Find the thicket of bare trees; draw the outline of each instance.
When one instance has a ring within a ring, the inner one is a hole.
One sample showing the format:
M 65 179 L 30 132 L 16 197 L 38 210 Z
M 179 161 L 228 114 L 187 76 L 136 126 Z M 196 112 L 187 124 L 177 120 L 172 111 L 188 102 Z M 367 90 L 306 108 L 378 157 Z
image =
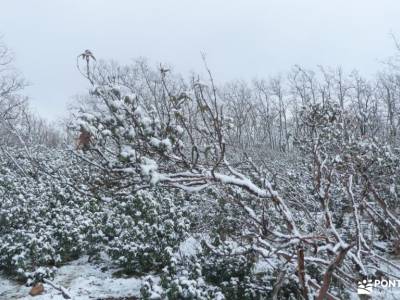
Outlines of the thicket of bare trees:
M 22 146 L 45 145 L 54 147 L 60 144 L 61 140 L 61 135 L 59 131 L 53 127 L 44 119 L 33 114 L 29 108 L 29 102 L 23 91 L 28 84 L 21 74 L 17 71 L 13 65 L 14 58 L 12 52 L 4 43 L 0 41 L 0 143 L 1 147 L 8 146 Z

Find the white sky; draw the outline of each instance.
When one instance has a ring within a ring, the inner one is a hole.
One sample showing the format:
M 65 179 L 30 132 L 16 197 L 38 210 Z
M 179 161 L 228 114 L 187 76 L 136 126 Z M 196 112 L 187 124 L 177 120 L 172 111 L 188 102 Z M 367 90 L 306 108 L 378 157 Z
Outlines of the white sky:
M 289 70 L 292 65 L 300 64 L 306 67 L 314 67 L 319 64 L 329 66 L 341 65 L 346 70 L 358 69 L 367 76 L 380 69 L 380 61 L 395 53 L 390 33 L 400 36 L 400 0 L 394 0 L 197 0 L 141 0 L 0 0 L 0 30 L 6 43 L 16 53 L 16 65 L 32 85 L 25 91 L 31 98 L 32 106 L 45 117 L 53 119 L 63 114 L 67 103 L 73 95 L 84 92 L 87 86 L 76 70 L 75 66 L 76 56 L 86 49 L 91 49 L 97 58 L 111 58 L 123 63 L 141 56 L 147 57 L 152 63 L 164 62 L 173 65 L 176 70 L 185 74 L 193 70 L 202 70 L 201 52 L 205 52 L 214 76 L 219 82 L 238 78 L 249 79 L 256 77 L 265 77 Z

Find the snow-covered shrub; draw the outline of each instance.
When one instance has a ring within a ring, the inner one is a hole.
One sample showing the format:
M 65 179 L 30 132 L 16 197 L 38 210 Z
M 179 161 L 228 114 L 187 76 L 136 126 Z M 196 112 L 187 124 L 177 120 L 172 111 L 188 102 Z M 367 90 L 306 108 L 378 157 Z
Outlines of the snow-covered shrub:
M 70 186 L 66 185 L 65 179 L 52 176 L 55 169 L 61 165 L 66 168 L 61 172 L 67 172 L 68 167 L 64 163 L 67 158 L 57 151 L 50 151 L 45 153 L 37 148 L 35 162 L 40 161 L 40 166 L 35 163 L 36 170 L 32 169 L 33 158 L 27 160 L 25 151 L 16 151 L 11 154 L 15 157 L 11 160 L 3 160 L 0 164 L 0 193 L 2 201 L 0 203 L 0 268 L 17 275 L 22 278 L 31 277 L 28 273 L 42 266 L 56 266 L 66 261 L 78 258 L 84 251 L 84 240 L 87 227 L 88 216 L 82 208 L 85 199 Z
M 121 193 L 108 198 L 107 187 L 96 186 L 98 174 L 90 171 L 88 166 L 78 162 L 73 155 L 56 150 L 48 151 L 37 149 L 35 176 L 23 172 L 30 172 L 32 164 L 23 151 L 15 151 L 13 160 L 4 160 L 0 166 L 0 193 L 2 200 L 0 204 L 0 268 L 10 273 L 18 275 L 21 279 L 32 278 L 38 267 L 57 266 L 86 254 L 93 258 L 98 258 L 101 253 L 108 253 L 117 266 L 121 267 L 123 273 L 141 273 L 160 270 L 169 263 L 169 259 L 184 238 L 189 226 L 189 222 L 185 210 L 184 196 L 181 192 L 159 190 Z
M 174 263 L 164 269 L 160 282 L 156 282 L 151 278 L 144 282 L 141 292 L 144 299 L 238 299 L 271 299 L 275 296 L 279 299 L 296 299 L 300 297 L 295 271 L 286 264 L 282 264 L 282 268 L 276 268 L 270 263 L 257 256 L 257 252 L 250 246 L 245 243 L 241 245 L 233 241 L 222 242 L 217 239 L 211 243 L 203 241 L 202 249 L 194 256 L 176 257 Z M 284 279 L 283 274 L 294 273 Z M 272 264 L 278 263 L 274 261 Z
M 241 246 L 234 242 L 227 241 L 222 243 L 217 239 L 213 244 L 203 242 L 203 250 L 198 255 L 201 267 L 202 275 L 206 281 L 213 285 L 220 287 L 223 293 L 227 299 L 253 299 L 261 296 L 258 290 L 262 287 L 258 287 L 256 282 L 252 282 L 257 277 L 253 272 L 257 258 L 256 252 L 248 246 Z M 256 287 L 256 290 L 252 290 L 252 285 Z
M 205 300 L 218 299 L 226 299 L 222 293 L 221 289 L 206 282 L 201 275 L 200 265 L 194 259 L 186 260 L 180 261 L 171 261 L 171 265 L 165 268 L 160 281 L 154 281 L 152 277 L 146 278 L 141 287 L 141 296 L 145 299 L 168 299 L 172 300 L 187 299 Z
M 182 200 L 182 193 L 176 193 L 158 190 L 152 191 L 141 191 L 136 194 L 128 195 L 122 200 L 114 201 L 114 205 L 113 211 L 109 214 L 104 227 L 104 233 L 109 236 L 110 240 L 107 247 L 107 250 L 111 257 L 123 268 L 124 272 L 131 274 L 142 274 L 154 271 L 160 272 L 165 266 L 170 264 L 171 257 L 185 237 L 189 228 L 189 220 L 185 214 L 184 203 Z

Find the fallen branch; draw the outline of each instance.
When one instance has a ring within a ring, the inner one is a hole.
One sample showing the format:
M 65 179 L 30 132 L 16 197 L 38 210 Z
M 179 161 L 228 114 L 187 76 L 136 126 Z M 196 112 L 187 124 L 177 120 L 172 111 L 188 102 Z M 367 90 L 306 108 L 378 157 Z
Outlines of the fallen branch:
M 43 279 L 43 281 L 47 284 L 48 284 L 54 288 L 55 289 L 61 292 L 63 297 L 65 298 L 63 299 L 72 299 L 72 297 L 64 287 L 60 286 L 58 286 L 51 281 L 46 279 Z

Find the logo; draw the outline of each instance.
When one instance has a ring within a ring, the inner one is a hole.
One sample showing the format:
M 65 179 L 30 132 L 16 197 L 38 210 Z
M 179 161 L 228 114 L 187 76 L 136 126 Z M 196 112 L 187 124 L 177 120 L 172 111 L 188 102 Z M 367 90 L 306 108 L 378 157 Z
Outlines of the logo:
M 400 288 L 400 280 L 388 279 L 379 279 L 371 280 L 373 279 L 364 278 L 363 280 L 358 282 L 357 285 L 357 294 L 362 295 L 372 295 L 373 289 L 375 292 L 375 288 L 377 293 L 386 293 L 382 290 L 396 288 Z
M 373 281 L 370 279 L 363 279 L 363 280 L 358 282 L 357 294 L 362 295 L 371 295 L 373 286 Z

